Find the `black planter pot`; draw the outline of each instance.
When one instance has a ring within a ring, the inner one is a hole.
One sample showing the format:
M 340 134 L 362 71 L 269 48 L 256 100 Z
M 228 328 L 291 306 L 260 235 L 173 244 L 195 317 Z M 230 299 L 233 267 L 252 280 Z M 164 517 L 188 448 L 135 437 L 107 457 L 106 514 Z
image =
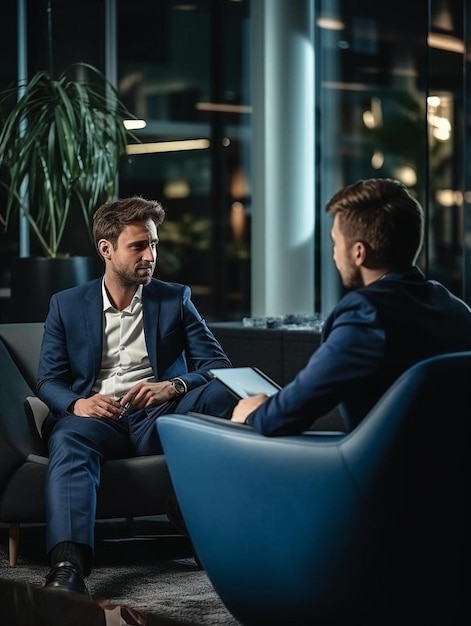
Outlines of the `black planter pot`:
M 41 322 L 45 320 L 48 311 L 50 296 L 59 291 L 88 281 L 98 276 L 99 270 L 97 260 L 91 256 L 72 256 L 57 258 L 35 257 L 16 258 L 12 259 L 11 268 L 11 282 L 10 319 L 11 323 L 28 322 Z

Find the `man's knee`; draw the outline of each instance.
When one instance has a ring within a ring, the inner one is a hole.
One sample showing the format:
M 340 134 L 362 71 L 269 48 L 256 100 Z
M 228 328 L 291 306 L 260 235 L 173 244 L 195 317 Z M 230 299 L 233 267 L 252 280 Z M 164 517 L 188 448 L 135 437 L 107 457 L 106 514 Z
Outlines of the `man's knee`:
M 99 424 L 100 420 L 70 416 L 65 416 L 59 420 L 53 429 L 48 441 L 49 454 L 67 454 L 71 451 L 77 452 L 82 450 L 84 454 L 91 454 L 100 451 L 100 441 L 105 437 L 105 433 L 99 431 L 106 429 L 105 424 Z
M 207 414 L 223 418 L 230 418 L 234 407 L 237 402 L 237 398 L 218 380 L 212 380 L 204 386 L 204 390 L 199 399 L 198 406 L 190 410 Z

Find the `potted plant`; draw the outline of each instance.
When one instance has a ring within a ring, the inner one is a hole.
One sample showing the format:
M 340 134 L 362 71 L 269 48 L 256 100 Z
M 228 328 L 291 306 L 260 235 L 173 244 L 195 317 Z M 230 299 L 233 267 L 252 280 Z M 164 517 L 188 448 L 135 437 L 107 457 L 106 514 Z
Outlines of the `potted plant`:
M 52 284 L 50 271 L 44 269 L 45 260 L 57 260 L 52 275 L 60 276 L 63 271 L 56 268 L 59 261 L 70 256 L 61 247 L 66 227 L 73 215 L 79 212 L 91 237 L 91 216 L 98 205 L 115 196 L 120 160 L 125 153 L 130 134 L 124 126 L 124 119 L 132 117 L 120 101 L 116 89 L 96 67 L 85 63 L 74 63 L 55 80 L 47 71 L 39 71 L 28 81 L 10 86 L 0 92 L 0 109 L 9 111 L 0 121 L 0 180 L 5 192 L 5 205 L 0 211 L 6 229 L 16 213 L 24 216 L 35 242 L 39 245 L 42 257 L 40 277 L 47 276 L 46 284 L 40 289 L 48 304 L 50 293 L 64 287 Z M 16 306 L 16 290 L 26 281 L 31 307 L 31 287 L 35 285 L 30 263 L 37 261 L 32 257 L 18 261 L 30 261 L 25 277 L 12 275 L 12 310 L 16 321 L 42 321 L 46 310 L 42 304 L 41 320 L 20 319 L 23 301 Z M 86 279 L 82 272 L 79 281 Z

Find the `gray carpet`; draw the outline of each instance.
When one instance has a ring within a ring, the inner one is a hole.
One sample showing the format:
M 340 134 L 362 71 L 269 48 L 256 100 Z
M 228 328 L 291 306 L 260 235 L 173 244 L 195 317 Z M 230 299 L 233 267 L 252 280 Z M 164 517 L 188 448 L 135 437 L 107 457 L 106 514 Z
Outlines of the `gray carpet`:
M 132 607 L 143 612 L 197 626 L 210 625 L 239 626 L 239 622 L 230 614 L 214 590 L 205 572 L 197 567 L 188 539 L 176 533 L 163 516 L 154 518 L 136 520 L 130 529 L 124 521 L 101 522 L 97 524 L 96 552 L 94 570 L 86 582 L 94 600 Z M 20 552 L 17 567 L 9 567 L 6 552 L 8 532 L 6 526 L 0 525 L 0 577 L 5 580 L 42 586 L 48 567 L 44 553 L 44 527 L 38 526 L 21 527 Z

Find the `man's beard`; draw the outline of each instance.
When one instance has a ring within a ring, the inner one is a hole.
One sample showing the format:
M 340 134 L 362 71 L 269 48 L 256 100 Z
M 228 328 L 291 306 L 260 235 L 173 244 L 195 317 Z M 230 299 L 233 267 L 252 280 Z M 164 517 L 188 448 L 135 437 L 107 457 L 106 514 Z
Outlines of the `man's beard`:
M 153 267 L 147 267 L 145 268 L 138 268 L 134 273 L 130 274 L 128 271 L 116 270 L 116 274 L 122 284 L 126 286 L 145 285 L 149 284 L 151 281 L 153 273 Z M 139 270 L 152 270 L 144 275 L 139 275 Z
M 357 267 L 354 266 L 349 268 L 348 274 L 345 274 L 341 277 L 343 286 L 347 289 L 353 289 L 362 287 L 363 283 L 361 273 Z

